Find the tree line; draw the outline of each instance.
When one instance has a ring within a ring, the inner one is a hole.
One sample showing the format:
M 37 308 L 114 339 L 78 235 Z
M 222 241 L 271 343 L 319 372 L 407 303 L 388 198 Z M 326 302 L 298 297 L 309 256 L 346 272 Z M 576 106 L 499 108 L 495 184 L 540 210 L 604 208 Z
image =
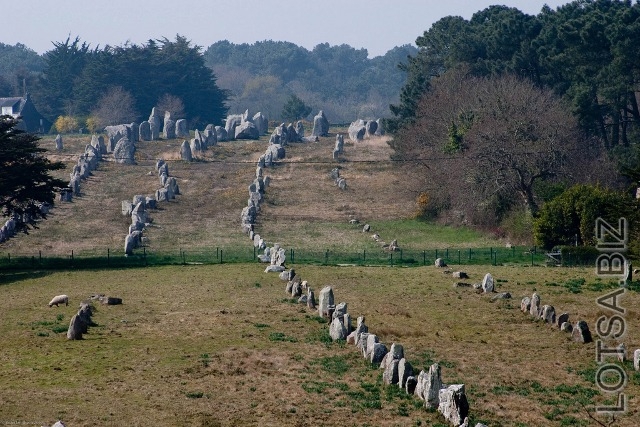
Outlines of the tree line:
M 416 194 L 421 216 L 484 227 L 512 237 L 519 233 L 524 241 L 532 241 L 533 235 L 546 246 L 574 243 L 595 244 L 593 233 L 578 234 L 566 230 L 593 230 L 584 224 L 586 216 L 591 221 L 596 213 L 606 214 L 616 224 L 615 215 L 636 218 L 637 203 L 633 201 L 640 176 L 640 116 L 638 106 L 640 86 L 640 3 L 626 0 L 577 0 L 553 10 L 546 5 L 537 16 L 528 15 L 513 7 L 491 6 L 474 14 L 469 20 L 454 15 L 440 19 L 417 39 L 418 52 L 402 65 L 408 79 L 401 90 L 399 102 L 391 106 L 393 117 L 386 121 L 387 129 L 394 133 L 393 146 L 397 160 L 409 162 L 413 178 L 409 181 Z M 622 203 L 601 188 L 621 191 L 628 202 Z M 576 204 L 576 184 L 585 202 Z M 546 237 L 544 230 L 554 229 L 554 238 Z M 577 221 L 579 225 L 568 227 L 565 221 Z

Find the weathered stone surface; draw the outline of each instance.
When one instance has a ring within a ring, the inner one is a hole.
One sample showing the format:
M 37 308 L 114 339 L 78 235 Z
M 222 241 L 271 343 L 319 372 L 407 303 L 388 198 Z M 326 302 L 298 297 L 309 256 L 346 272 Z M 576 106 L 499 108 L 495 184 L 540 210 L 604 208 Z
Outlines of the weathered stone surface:
M 166 115 L 165 117 L 163 131 L 163 135 L 165 139 L 175 139 L 176 137 L 176 125 L 175 121 L 166 118 Z
M 331 323 L 329 333 L 333 341 L 341 340 L 345 340 L 347 335 L 346 327 L 345 329 L 341 318 L 334 318 Z
M 258 130 L 260 135 L 265 135 L 268 131 L 268 119 L 263 113 L 259 112 L 252 117 L 252 121 L 255 125 Z
M 260 138 L 260 133 L 256 126 L 252 122 L 245 121 L 236 126 L 235 131 L 235 139 L 240 140 L 256 140 Z
M 520 308 L 522 312 L 527 313 L 530 311 L 531 303 L 531 298 L 526 296 L 521 300 L 521 304 Z
M 325 317 L 325 318 L 329 316 L 329 306 L 334 306 L 334 297 L 332 288 L 329 286 L 325 286 L 320 292 L 318 300 L 318 312 L 320 317 Z
M 69 327 L 67 333 L 67 339 L 72 340 L 82 340 L 83 330 L 87 329 L 83 321 L 77 313 L 71 319 Z
M 640 349 L 636 349 L 634 352 L 633 364 L 635 371 L 640 371 Z
M 484 293 L 490 293 L 494 292 L 494 281 L 493 276 L 489 273 L 487 273 L 484 277 L 482 283 L 482 289 Z
M 365 224 L 363 227 L 362 232 L 369 232 L 371 228 L 369 224 Z
M 378 123 L 379 122 L 370 120 L 366 122 L 366 132 L 365 137 L 370 137 L 374 135 L 377 130 L 378 124 Z
M 187 124 L 187 120 L 183 119 L 180 119 L 176 120 L 175 126 L 176 137 L 181 138 L 189 137 L 189 132 Z
M 55 139 L 55 144 L 56 150 L 60 151 L 63 150 L 63 140 L 60 134 L 58 134 Z
M 124 137 L 117 142 L 113 151 L 113 156 L 116 163 L 123 164 L 135 164 L 135 146 L 128 138 Z
M 541 319 L 545 321 L 546 323 L 555 324 L 556 319 L 555 310 L 553 306 L 549 305 L 544 305 L 541 310 Z
M 155 197 L 158 202 L 163 201 L 167 201 L 169 200 L 168 195 L 168 190 L 165 188 L 161 188 L 157 190 L 156 189 Z
M 425 373 L 421 372 L 418 377 L 418 386 L 420 389 L 416 388 L 416 392 L 420 391 L 423 395 L 419 395 L 425 402 L 425 407 L 428 409 L 436 409 L 439 404 L 439 392 L 443 385 L 441 378 L 441 370 L 439 364 L 435 363 L 430 366 L 429 370 Z
M 385 134 L 385 132 L 382 123 L 382 119 L 380 118 L 376 120 L 377 126 L 377 128 L 375 132 L 375 136 L 381 136 Z
M 315 302 L 315 298 L 314 291 L 310 289 L 308 291 L 307 297 L 308 295 L 307 302 L 307 307 L 312 310 L 316 308 Z
M 624 363 L 626 360 L 626 347 L 624 343 L 621 343 L 617 346 L 616 351 L 617 349 L 617 354 L 618 360 L 622 363 Z
M 564 332 L 572 333 L 573 329 L 573 327 L 571 323 L 567 321 L 565 321 L 560 325 L 560 329 L 563 333 Z
M 400 388 L 404 389 L 406 385 L 407 378 L 413 375 L 413 368 L 411 364 L 404 358 L 399 360 L 398 367 L 398 384 Z
M 281 272 L 285 270 L 285 267 L 276 265 L 270 265 L 266 267 L 264 272 Z
M 439 400 L 438 411 L 441 412 L 445 419 L 456 426 L 460 425 L 468 415 L 469 407 L 466 397 L 464 384 L 455 384 L 439 391 Z
M 147 121 L 142 121 L 139 126 L 139 140 L 142 141 L 151 141 L 151 132 L 150 123 Z
M 434 263 L 435 266 L 441 268 L 443 268 L 447 266 L 446 262 L 441 258 L 437 258 Z
M 377 342 L 373 343 L 373 347 L 369 353 L 370 354 L 369 359 L 372 365 L 376 366 L 380 364 L 388 352 L 387 348 L 384 344 Z
M 121 212 L 123 216 L 130 216 L 133 209 L 133 205 L 131 201 L 126 200 L 121 202 Z
M 398 383 L 398 370 L 399 360 L 392 359 L 390 363 L 387 366 L 383 373 L 383 383 L 386 385 L 393 385 Z
M 216 137 L 217 141 L 220 142 L 228 141 L 228 134 L 225 128 L 221 126 L 217 126 L 213 129 L 215 129 Z
M 538 294 L 534 292 L 531 298 L 530 304 L 530 308 L 529 313 L 534 317 L 537 319 L 540 315 L 540 298 Z
M 133 234 L 128 234 L 125 239 L 124 249 L 125 253 L 125 255 L 131 255 L 133 254 L 133 250 L 135 247 L 135 242 L 136 242 L 135 238 Z
M 193 160 L 192 155 L 191 147 L 188 141 L 184 140 L 181 146 L 180 151 L 180 155 L 181 159 L 185 161 L 190 162 Z
M 577 342 L 583 343 L 587 343 L 592 342 L 592 336 L 589 329 L 587 322 L 580 320 L 574 325 L 572 333 L 572 339 Z
M 460 271 L 456 271 L 452 273 L 452 277 L 455 278 L 462 279 L 469 278 L 468 274 L 466 272 Z
M 366 122 L 360 118 L 359 120 L 352 122 L 349 127 L 348 130 L 349 139 L 354 142 L 361 141 L 364 139 L 366 131 Z
M 559 329 L 562 325 L 564 323 L 569 321 L 569 314 L 567 313 L 563 313 L 558 316 L 557 315 L 556 324 Z
M 346 341 L 348 345 L 349 344 L 355 345 L 356 341 L 356 334 L 355 330 L 348 334 Z
M 323 111 L 321 109 L 318 114 L 314 118 L 313 127 L 312 131 L 311 136 L 324 137 L 328 136 L 329 127 L 329 123 Z

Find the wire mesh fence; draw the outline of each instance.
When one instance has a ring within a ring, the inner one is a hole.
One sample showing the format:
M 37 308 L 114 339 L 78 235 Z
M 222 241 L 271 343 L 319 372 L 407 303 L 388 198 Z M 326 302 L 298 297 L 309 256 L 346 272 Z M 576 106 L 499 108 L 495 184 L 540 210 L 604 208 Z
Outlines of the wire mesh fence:
M 49 255 L 39 251 L 35 253 L 0 253 L 0 270 L 69 269 L 96 269 L 172 265 L 239 263 L 260 262 L 259 257 L 264 251 L 250 247 L 218 247 L 185 249 L 181 248 L 173 251 L 156 251 L 149 248 L 140 248 L 132 255 L 126 256 L 122 250 L 109 249 L 85 251 L 73 251 L 65 255 Z M 449 265 L 502 265 L 509 264 L 532 265 L 544 265 L 550 260 L 545 252 L 535 248 L 524 247 L 496 248 L 454 248 L 419 250 L 407 249 L 390 252 L 378 250 L 374 251 L 369 250 L 351 251 L 331 249 L 287 249 L 287 265 L 345 265 L 368 266 L 414 266 L 433 265 L 436 259 L 441 258 Z M 575 256 L 566 260 L 563 265 L 589 265 L 592 261 Z

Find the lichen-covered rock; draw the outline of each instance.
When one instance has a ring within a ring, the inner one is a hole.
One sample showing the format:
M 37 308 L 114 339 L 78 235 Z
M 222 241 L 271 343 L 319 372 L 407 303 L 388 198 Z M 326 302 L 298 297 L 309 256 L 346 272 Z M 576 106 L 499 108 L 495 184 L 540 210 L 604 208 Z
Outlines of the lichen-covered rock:
M 520 308 L 522 312 L 527 313 L 529 312 L 531 305 L 531 298 L 526 296 L 521 300 L 521 304 Z
M 334 306 L 334 297 L 332 288 L 329 286 L 325 286 L 320 292 L 318 300 L 318 313 L 320 317 L 328 317 L 329 313 L 329 306 Z
M 393 385 L 398 383 L 398 370 L 399 360 L 392 359 L 385 369 L 383 373 L 383 383 L 386 385 Z
M 341 340 L 345 340 L 347 336 L 347 332 L 345 328 L 341 319 L 335 317 L 331 323 L 329 332 L 331 337 L 333 341 Z
M 489 273 L 487 273 L 484 277 L 482 283 L 482 289 L 484 293 L 490 293 L 494 292 L 494 281 L 493 276 Z
M 531 315 L 532 316 L 537 319 L 540 315 L 540 298 L 538 294 L 534 292 L 531 298 L 530 305 L 530 309 L 529 311 Z
M 541 310 L 541 319 L 550 324 L 554 324 L 556 319 L 555 310 L 553 306 L 549 305 L 544 305 Z
M 115 163 L 124 164 L 135 164 L 135 146 L 128 138 L 124 137 L 117 142 L 113 151 L 113 155 Z
M 376 342 L 373 343 L 373 347 L 370 352 L 369 361 L 370 359 L 371 364 L 375 366 L 380 364 L 388 352 L 387 347 L 382 343 Z
M 318 114 L 314 118 L 312 131 L 311 136 L 324 137 L 328 136 L 329 127 L 329 123 L 323 111 L 321 109 Z

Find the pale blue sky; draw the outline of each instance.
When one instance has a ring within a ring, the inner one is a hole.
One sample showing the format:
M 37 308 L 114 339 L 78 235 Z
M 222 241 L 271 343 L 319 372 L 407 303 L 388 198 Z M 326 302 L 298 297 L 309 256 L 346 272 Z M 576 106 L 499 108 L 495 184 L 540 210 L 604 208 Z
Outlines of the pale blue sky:
M 468 19 L 475 12 L 495 3 L 515 7 L 528 14 L 538 14 L 545 3 L 553 9 L 569 1 L 546 0 L 353 0 L 184 0 L 174 1 L 152 0 L 21 0 L 2 5 L 2 20 L 0 42 L 12 45 L 22 43 L 39 53 L 52 49 L 52 42 L 78 36 L 93 47 L 109 44 L 114 46 L 123 45 L 126 41 L 140 45 L 150 39 L 166 38 L 173 39 L 177 33 L 205 48 L 219 40 L 228 40 L 234 43 L 251 43 L 264 40 L 288 41 L 309 49 L 320 43 L 327 42 L 333 45 L 348 44 L 356 48 L 367 48 L 370 57 L 381 55 L 395 46 L 410 44 L 436 21 L 445 16 L 458 15 Z

